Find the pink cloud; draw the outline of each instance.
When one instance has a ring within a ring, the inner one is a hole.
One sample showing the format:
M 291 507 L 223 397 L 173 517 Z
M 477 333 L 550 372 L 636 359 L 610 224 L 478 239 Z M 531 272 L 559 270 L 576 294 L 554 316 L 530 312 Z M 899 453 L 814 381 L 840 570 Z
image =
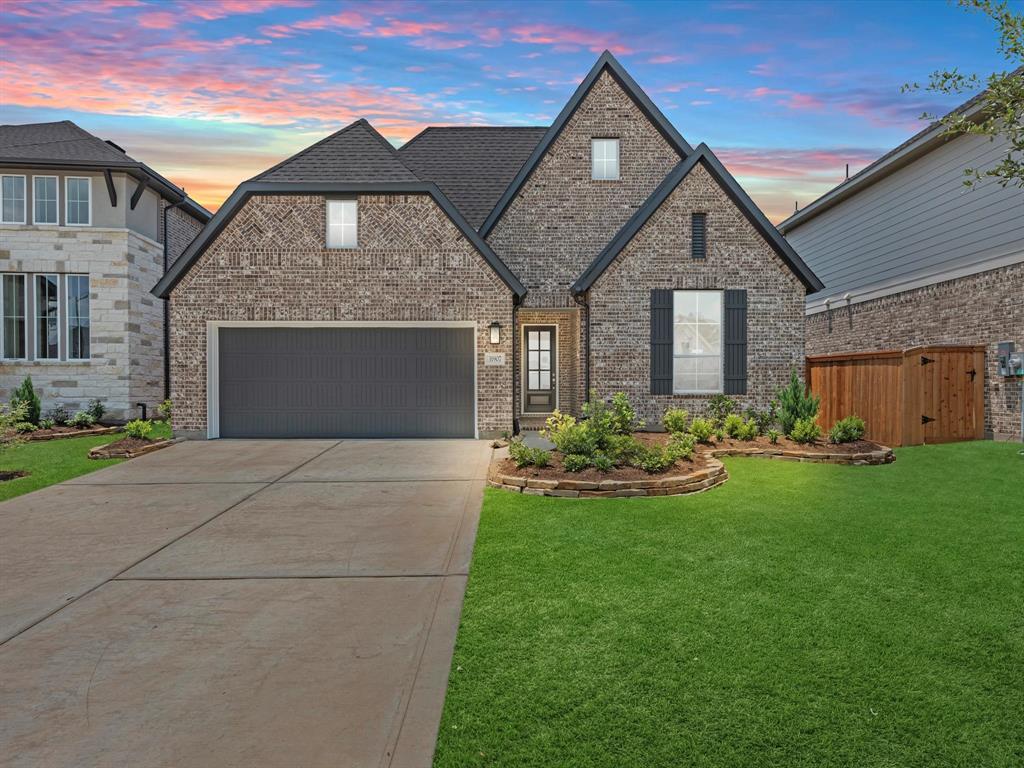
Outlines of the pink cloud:
M 140 14 L 135 18 L 138 25 L 147 29 L 171 29 L 177 26 L 180 20 L 180 16 L 174 13 L 167 11 L 156 11 L 147 13 Z
M 606 49 L 617 55 L 631 54 L 633 50 L 621 43 L 612 35 L 572 26 L 561 26 L 539 23 L 514 27 L 508 29 L 513 42 L 527 44 L 552 45 L 555 50 L 572 51 L 583 49 L 593 52 L 600 52 Z
M 314 4 L 313 0 L 218 0 L 214 3 L 210 0 L 182 0 L 179 7 L 192 15 L 207 21 L 217 20 L 231 15 L 258 14 L 277 8 L 299 8 L 310 7 Z
M 423 22 L 398 20 L 392 19 L 386 24 L 361 33 L 366 36 L 389 38 L 390 37 L 414 37 L 423 35 L 429 32 L 436 32 L 447 31 L 449 27 L 448 23 L 438 22 Z

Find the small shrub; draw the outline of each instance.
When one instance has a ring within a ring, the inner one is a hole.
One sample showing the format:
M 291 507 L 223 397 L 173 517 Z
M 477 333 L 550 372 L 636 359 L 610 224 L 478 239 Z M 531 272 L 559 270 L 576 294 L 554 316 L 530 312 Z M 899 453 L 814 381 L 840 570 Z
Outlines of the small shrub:
M 14 430 L 20 434 L 25 434 L 33 432 L 39 428 L 37 426 L 27 421 L 23 421 L 15 424 L 14 426 Z
M 0 452 L 20 441 L 21 437 L 15 426 L 24 422 L 27 409 L 26 404 L 9 405 L 0 403 Z
M 794 425 L 790 436 L 795 442 L 804 444 L 813 442 L 818 439 L 821 435 L 822 430 L 814 418 L 806 418 L 804 419 L 799 419 Z
M 659 446 L 644 447 L 643 451 L 633 458 L 632 465 L 649 473 L 655 473 L 662 472 L 667 469 L 675 463 L 676 459 L 667 448 Z
M 829 442 L 836 444 L 852 442 L 859 440 L 864 436 L 866 429 L 866 424 L 862 419 L 855 415 L 851 415 L 836 422 L 829 431 L 828 436 Z
M 33 386 L 31 376 L 26 376 L 21 385 L 16 388 L 12 394 L 11 401 L 11 410 L 16 409 L 19 405 L 24 404 L 26 409 L 24 418 L 21 420 L 35 425 L 38 424 L 41 414 L 41 401 Z
M 625 393 L 619 392 L 613 394 L 609 414 L 612 430 L 615 434 L 622 435 L 629 434 L 645 426 L 645 422 L 638 419 L 634 409 Z
M 87 428 L 94 425 L 95 421 L 91 415 L 84 411 L 78 411 L 67 421 L 67 425 L 79 428 Z
M 105 407 L 101 401 L 97 398 L 90 401 L 86 412 L 90 414 L 96 422 L 100 421 L 105 413 Z
M 760 430 L 757 421 L 751 418 L 746 420 L 739 429 L 737 435 L 738 438 L 743 441 L 750 441 L 754 439 L 760 434 Z
M 632 435 L 611 435 L 608 440 L 604 448 L 603 454 L 616 465 L 627 463 L 628 464 L 637 453 L 643 449 L 643 445 Z M 595 454 L 595 466 L 597 466 L 596 461 L 597 454 Z
M 670 453 L 674 456 L 675 460 L 689 459 L 693 455 L 697 442 L 696 438 L 692 434 L 678 433 L 672 435 L 669 440 L 667 446 Z
M 694 436 L 697 441 L 701 443 L 710 443 L 712 435 L 714 434 L 714 425 L 710 419 L 698 417 L 692 420 L 689 429 L 689 433 Z
M 49 419 L 53 421 L 56 425 L 66 425 L 71 415 L 66 406 L 62 404 L 58 404 L 49 411 Z
M 767 430 L 766 433 L 768 437 L 771 444 L 773 445 L 777 444 L 778 440 L 781 435 L 780 431 L 772 428 Z
M 537 447 L 530 449 L 531 453 L 530 456 L 533 466 L 540 468 L 546 467 L 550 464 L 551 454 L 549 451 Z
M 724 429 L 720 428 L 715 430 L 715 437 L 717 442 L 722 442 L 726 439 L 727 435 Z
M 513 438 L 509 444 L 509 455 L 517 467 L 534 466 L 541 468 L 545 467 L 549 465 L 551 456 L 550 452 L 539 448 L 534 448 L 526 445 L 521 438 Z
M 816 397 L 809 393 L 799 378 L 795 369 L 792 369 L 789 384 L 778 393 L 779 406 L 778 413 L 778 420 L 784 433 L 791 436 L 797 420 L 816 419 L 819 411 L 820 398 Z
M 541 434 L 549 439 L 562 454 L 576 454 L 590 457 L 598 448 L 598 441 L 594 428 L 589 427 L 587 423 L 580 423 L 572 416 L 555 411 L 552 416 L 547 419 L 546 424 L 547 429 Z
M 40 420 L 39 425 L 40 429 L 52 429 L 55 425 L 55 421 L 51 418 L 44 418 Z
M 757 424 L 759 433 L 765 433 L 774 426 L 777 420 L 777 401 L 773 400 L 769 405 L 768 409 L 762 411 L 755 408 L 749 408 L 746 412 L 747 419 L 753 419 Z
M 139 439 L 143 440 L 147 439 L 153 428 L 152 422 L 148 420 L 136 419 L 125 423 L 123 430 L 127 437 Z
M 709 416 L 716 426 L 720 426 L 724 424 L 726 417 L 736 411 L 736 404 L 731 398 L 723 394 L 716 394 L 710 398 L 707 411 Z
M 590 458 L 585 455 L 572 453 L 563 455 L 562 463 L 565 470 L 569 472 L 578 472 L 583 470 L 590 466 L 591 462 Z
M 606 454 L 601 452 L 598 452 L 593 455 L 592 463 L 595 468 L 602 472 L 607 472 L 614 468 L 615 464 L 612 458 Z
M 667 431 L 674 434 L 685 433 L 687 430 L 689 419 L 689 415 L 686 410 L 677 408 L 671 408 L 666 410 L 662 418 L 662 424 Z
M 170 399 L 166 399 L 158 405 L 157 408 L 158 415 L 165 421 L 170 421 L 173 411 L 173 404 Z M 506 431 L 502 433 L 502 439 L 509 440 L 511 437 L 511 432 Z
M 745 425 L 743 417 L 738 414 L 732 413 L 726 416 L 724 421 L 721 426 L 725 433 L 728 437 L 738 438 Z

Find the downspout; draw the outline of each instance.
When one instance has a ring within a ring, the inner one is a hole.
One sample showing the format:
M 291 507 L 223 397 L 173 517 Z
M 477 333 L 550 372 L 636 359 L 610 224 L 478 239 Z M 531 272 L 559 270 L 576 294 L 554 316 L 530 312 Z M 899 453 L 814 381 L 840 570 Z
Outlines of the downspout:
M 581 307 L 584 313 L 584 344 L 585 348 L 584 361 L 584 379 L 585 383 L 584 402 L 589 402 L 591 386 L 590 385 L 591 370 L 590 359 L 590 340 L 591 333 L 589 299 L 589 292 L 581 294 L 574 294 L 573 298 L 576 304 Z
M 163 311 L 163 353 L 164 375 L 164 400 L 170 399 L 170 346 L 169 333 L 170 329 L 169 298 L 164 300 Z M 165 206 L 162 211 L 163 227 L 163 276 L 167 273 L 169 266 L 168 242 L 169 240 L 167 224 L 168 220 L 167 216 L 169 209 L 181 207 L 185 202 L 185 198 L 179 201 Z
M 512 381 L 513 435 L 518 435 L 520 431 L 519 424 L 518 407 L 519 403 L 518 394 L 518 384 L 519 376 L 517 376 L 518 365 L 517 350 L 518 329 L 517 316 L 520 300 L 518 297 L 514 297 L 512 311 L 512 322 L 511 335 L 512 333 L 511 371 Z

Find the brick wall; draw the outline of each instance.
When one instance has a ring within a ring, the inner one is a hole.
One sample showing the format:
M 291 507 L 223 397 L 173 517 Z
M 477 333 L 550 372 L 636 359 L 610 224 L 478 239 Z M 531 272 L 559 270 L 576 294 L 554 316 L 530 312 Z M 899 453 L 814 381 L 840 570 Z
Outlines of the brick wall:
M 679 185 L 591 289 L 589 299 L 591 315 L 591 383 L 603 396 L 616 391 L 626 391 L 649 426 L 656 428 L 666 407 L 682 407 L 695 414 L 705 411 L 708 396 L 650 395 L 650 292 L 651 288 L 691 289 L 746 289 L 748 293 L 748 394 L 735 398 L 745 407 L 765 408 L 796 366 L 802 374 L 804 362 L 804 287 L 741 213 L 707 171 L 699 164 Z M 706 212 L 707 258 L 699 262 L 690 258 L 690 224 L 692 212 Z
M 202 229 L 203 223 L 180 208 L 171 208 L 167 214 L 168 244 L 168 268 L 173 264 Z M 169 203 L 162 199 L 160 220 L 158 224 L 159 240 L 163 243 L 163 208 L 168 207 Z
M 482 436 L 512 428 L 511 334 L 504 334 L 500 346 L 490 345 L 488 327 L 494 320 L 511 329 L 512 293 L 428 195 L 364 195 L 359 197 L 359 248 L 347 250 L 325 250 L 325 198 L 318 196 L 258 196 L 250 199 L 173 291 L 170 299 L 172 338 L 172 393 L 175 431 L 188 434 L 206 433 L 206 323 L 211 320 L 394 321 L 477 321 L 478 426 Z M 505 352 L 505 366 L 484 366 L 483 355 L 487 351 Z
M 987 344 L 985 380 L 985 416 L 986 432 L 998 438 L 1020 439 L 1020 379 L 1004 379 L 997 375 L 996 343 L 1012 339 L 1020 349 L 1024 342 L 1024 262 L 974 275 L 810 315 L 806 318 L 807 352 L 813 354 L 899 349 L 926 344 Z
M 580 323 L 580 313 L 578 309 L 562 310 L 541 310 L 524 308 L 517 312 L 518 335 L 517 350 L 519 358 L 516 371 L 518 400 L 516 404 L 517 413 L 522 413 L 523 391 L 519 378 L 525 349 L 522 330 L 524 326 L 548 325 L 557 327 L 556 346 L 556 369 L 558 396 L 558 409 L 565 413 L 578 414 L 582 402 L 580 395 L 582 391 L 580 345 L 581 332 Z M 531 416 L 537 423 L 544 419 Z
M 601 75 L 490 234 L 488 242 L 529 290 L 525 305 L 533 307 L 574 307 L 568 288 L 677 163 L 681 159 L 608 72 Z M 620 138 L 620 180 L 611 181 L 591 180 L 591 138 Z

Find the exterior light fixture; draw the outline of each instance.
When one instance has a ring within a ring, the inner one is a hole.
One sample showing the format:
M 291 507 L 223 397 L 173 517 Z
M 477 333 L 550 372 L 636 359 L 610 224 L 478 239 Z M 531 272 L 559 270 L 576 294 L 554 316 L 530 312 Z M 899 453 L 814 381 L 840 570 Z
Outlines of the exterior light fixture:
M 496 321 L 490 324 L 489 329 L 490 335 L 489 337 L 490 343 L 496 345 L 500 343 L 500 336 L 501 324 Z

